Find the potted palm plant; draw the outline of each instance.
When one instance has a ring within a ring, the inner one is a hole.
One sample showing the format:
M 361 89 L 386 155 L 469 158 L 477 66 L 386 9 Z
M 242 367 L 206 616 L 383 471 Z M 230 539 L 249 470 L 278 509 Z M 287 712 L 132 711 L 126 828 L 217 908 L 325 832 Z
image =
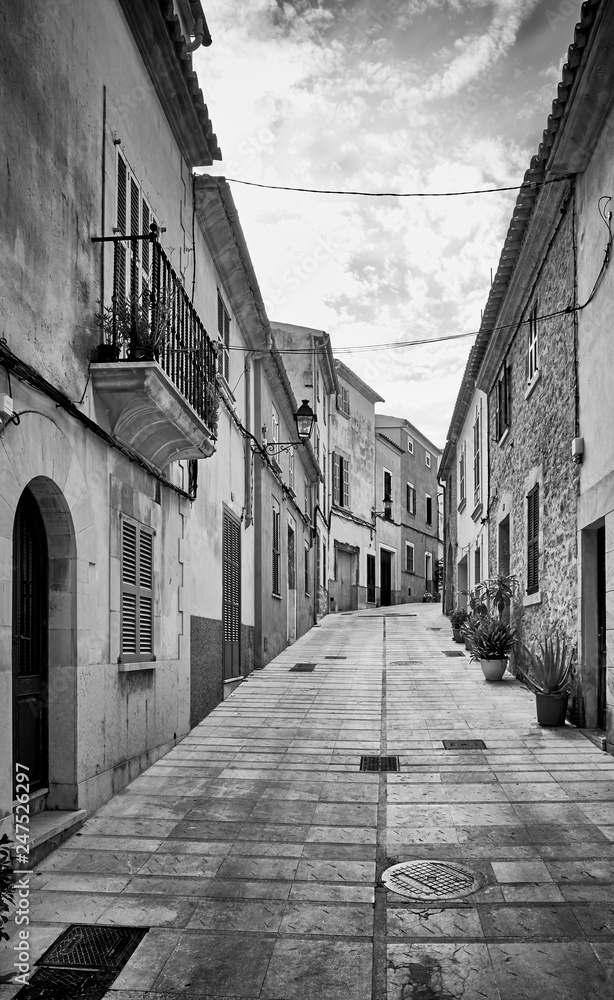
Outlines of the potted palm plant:
M 468 619 L 468 615 L 465 609 L 461 608 L 455 608 L 450 612 L 449 617 L 453 633 L 454 641 L 459 643 L 463 641 L 462 628 Z
M 465 624 L 462 631 L 471 654 L 471 660 L 478 660 L 486 681 L 494 681 L 502 679 L 506 669 L 508 656 L 515 646 L 517 641 L 515 629 L 505 622 L 500 621 L 489 616 L 485 615 L 470 619 Z
M 561 726 L 565 724 L 568 700 L 573 688 L 575 680 L 574 662 L 575 658 L 575 651 L 558 631 L 539 642 L 539 653 L 534 653 L 524 646 L 522 659 L 527 662 L 528 669 L 517 663 L 516 667 L 536 697 L 537 723 L 543 726 Z

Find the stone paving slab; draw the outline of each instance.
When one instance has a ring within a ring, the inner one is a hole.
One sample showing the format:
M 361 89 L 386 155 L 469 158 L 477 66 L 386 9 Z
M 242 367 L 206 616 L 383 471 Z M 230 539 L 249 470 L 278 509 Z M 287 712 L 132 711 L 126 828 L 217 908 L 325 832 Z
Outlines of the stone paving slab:
M 147 933 L 106 996 L 118 1000 L 406 1000 L 412 997 L 476 1000 L 590 1000 L 614 995 L 614 761 L 571 726 L 549 731 L 536 726 L 533 697 L 510 676 L 490 685 L 467 656 L 447 658 L 444 651 L 458 649 L 438 606 L 413 605 L 410 614 L 401 608 L 330 616 L 260 672 L 255 673 L 176 747 L 100 810 L 32 875 L 32 960 L 36 960 L 70 922 L 148 927 Z M 379 876 L 388 865 L 422 859 L 459 863 L 480 875 L 481 887 L 470 896 L 432 901 L 410 899 L 382 887 Z M 400 772 L 371 773 L 358 770 L 361 754 L 399 755 Z M 443 739 L 483 739 L 482 750 L 445 750 Z M 299 661 L 316 662 L 313 674 L 288 672 Z M 0 1000 L 11 1000 L 17 987 L 0 984 Z M 0 971 L 10 971 L 11 947 L 4 947 Z

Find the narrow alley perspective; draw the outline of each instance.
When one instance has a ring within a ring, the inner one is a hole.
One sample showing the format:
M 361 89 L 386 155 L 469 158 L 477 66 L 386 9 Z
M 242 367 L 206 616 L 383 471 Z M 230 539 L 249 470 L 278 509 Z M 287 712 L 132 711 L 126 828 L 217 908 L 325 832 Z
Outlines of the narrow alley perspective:
M 611 822 L 614 793 L 614 762 L 575 727 L 541 728 L 534 721 L 533 697 L 509 672 L 501 683 L 488 683 L 465 650 L 452 642 L 449 625 L 436 604 L 420 604 L 331 616 L 247 680 L 178 745 L 87 820 L 83 828 L 40 863 L 33 877 L 31 959 L 35 963 L 71 923 L 137 929 L 137 946 L 119 974 L 111 972 L 107 1000 L 170 1000 L 175 997 L 265 1000 L 378 1000 L 603 998 L 614 995 L 614 827 Z M 362 770 L 369 758 L 387 758 L 387 770 Z M 18 992 L 13 984 L 0 986 L 2 1000 Z

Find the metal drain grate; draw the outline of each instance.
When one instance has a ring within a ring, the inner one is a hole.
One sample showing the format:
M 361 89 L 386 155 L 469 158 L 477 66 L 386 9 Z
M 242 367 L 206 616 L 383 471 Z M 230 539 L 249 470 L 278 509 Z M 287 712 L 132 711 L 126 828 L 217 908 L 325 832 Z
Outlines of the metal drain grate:
M 343 655 L 327 655 L 326 654 L 325 659 L 336 659 L 343 660 L 347 659 L 347 656 Z
M 449 862 L 438 862 L 426 860 L 417 860 L 394 865 L 385 870 L 382 876 L 383 885 L 395 892 L 414 899 L 425 900 L 433 900 L 454 899 L 469 895 L 477 891 L 483 883 L 483 878 L 460 865 Z
M 317 664 L 315 663 L 301 662 L 295 664 L 291 669 L 290 667 L 290 672 L 312 672 Z
M 461 651 L 454 650 L 452 651 L 442 651 L 443 654 L 448 657 L 463 657 L 464 659 L 464 653 Z
M 427 630 L 432 631 L 440 631 L 442 630 L 441 627 L 427 627 Z
M 38 961 L 36 965 L 120 971 L 146 933 L 146 929 L 103 925 L 71 925 L 50 947 Z
M 484 741 L 480 739 L 444 739 L 442 742 L 445 749 L 486 749 L 486 745 Z
M 101 1000 L 107 993 L 111 985 L 118 975 L 116 971 L 109 972 L 91 971 L 63 968 L 51 968 L 43 967 L 35 971 L 28 984 L 18 991 L 14 1000 L 78 1000 Z
M 390 661 L 389 666 L 396 665 L 404 665 L 423 666 L 423 662 L 415 660 L 396 660 L 394 661 Z
M 399 756 L 366 756 L 361 756 L 360 771 L 379 772 L 383 772 L 400 771 Z

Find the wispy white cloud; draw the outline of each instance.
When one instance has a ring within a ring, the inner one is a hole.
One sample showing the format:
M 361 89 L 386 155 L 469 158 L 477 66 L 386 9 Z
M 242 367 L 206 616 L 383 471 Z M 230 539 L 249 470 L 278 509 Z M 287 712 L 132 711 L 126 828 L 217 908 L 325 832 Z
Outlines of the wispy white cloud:
M 196 51 L 195 63 L 226 160 L 214 172 L 267 183 L 344 189 L 442 191 L 518 184 L 540 135 L 528 136 L 522 108 L 544 100 L 543 122 L 555 90 L 558 50 L 538 67 L 546 75 L 524 73 L 512 83 L 518 32 L 539 0 L 392 0 L 378 5 L 362 0 L 243 0 L 207 0 L 206 11 L 214 42 L 210 49 Z M 234 185 L 233 191 L 269 314 L 274 318 L 328 329 L 337 348 L 453 334 L 477 329 L 515 198 L 514 193 L 427 200 L 364 199 L 257 190 Z M 343 358 L 386 398 L 386 411 L 408 417 L 436 440 L 443 440 L 471 340 L 399 352 L 348 355 Z

